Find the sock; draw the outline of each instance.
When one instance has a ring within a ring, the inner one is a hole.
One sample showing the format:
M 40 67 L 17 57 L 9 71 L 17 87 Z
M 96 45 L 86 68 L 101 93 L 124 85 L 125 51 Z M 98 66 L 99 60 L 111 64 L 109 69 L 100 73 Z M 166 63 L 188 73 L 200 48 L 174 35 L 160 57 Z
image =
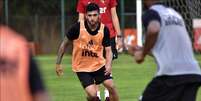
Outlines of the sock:
M 97 96 L 101 101 L 100 91 L 97 91 Z
M 142 94 L 138 99 L 138 101 L 142 101 L 142 96 L 143 98 Z
M 106 88 L 104 91 L 105 97 L 104 95 L 105 99 L 107 97 L 109 97 L 109 92 Z

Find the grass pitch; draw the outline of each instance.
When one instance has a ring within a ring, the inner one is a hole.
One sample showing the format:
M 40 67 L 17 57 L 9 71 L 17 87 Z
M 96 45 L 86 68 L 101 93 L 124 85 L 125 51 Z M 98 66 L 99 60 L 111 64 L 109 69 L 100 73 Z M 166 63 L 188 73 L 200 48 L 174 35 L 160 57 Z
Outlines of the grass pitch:
M 120 97 L 120 101 L 137 101 L 138 98 L 141 94 L 146 86 L 152 78 L 154 75 L 156 70 L 156 66 L 152 58 L 151 57 L 147 57 L 145 61 L 142 65 L 139 65 L 135 63 L 133 58 L 129 55 L 123 54 L 121 54 L 117 60 L 113 61 L 113 73 L 114 81 L 118 91 Z M 65 70 L 64 75 L 61 77 L 57 77 L 55 71 L 55 64 L 56 56 L 39 56 L 35 58 L 37 59 L 45 82 L 45 84 L 47 89 L 52 99 L 52 101 L 86 101 L 84 91 L 76 75 L 72 72 L 71 67 L 71 56 L 64 56 L 63 62 L 63 66 Z M 197 101 L 201 101 L 201 87 L 197 95 Z M 201 55 L 196 55 L 197 60 L 201 63 Z M 102 92 L 102 98 L 104 97 Z

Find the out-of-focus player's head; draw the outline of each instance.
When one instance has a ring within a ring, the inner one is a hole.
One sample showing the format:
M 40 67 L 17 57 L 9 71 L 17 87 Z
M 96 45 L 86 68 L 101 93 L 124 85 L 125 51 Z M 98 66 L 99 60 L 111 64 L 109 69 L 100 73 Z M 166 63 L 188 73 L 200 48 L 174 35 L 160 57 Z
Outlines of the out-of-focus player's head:
M 156 3 L 162 2 L 159 0 L 143 0 L 143 5 L 145 9 L 149 9 L 149 7 Z
M 99 13 L 100 10 L 98 5 L 94 3 L 89 3 L 91 4 L 88 4 L 86 8 L 86 12 L 85 17 L 88 23 L 92 26 L 96 25 L 99 21 L 100 18 Z

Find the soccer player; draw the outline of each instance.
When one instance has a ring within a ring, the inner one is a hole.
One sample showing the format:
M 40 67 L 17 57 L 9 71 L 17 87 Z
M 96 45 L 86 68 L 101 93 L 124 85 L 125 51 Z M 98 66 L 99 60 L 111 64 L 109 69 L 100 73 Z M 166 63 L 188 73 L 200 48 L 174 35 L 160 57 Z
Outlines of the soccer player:
M 48 97 L 46 92 L 37 66 L 34 60 L 30 54 L 28 47 L 28 43 L 24 38 L 14 31 L 7 26 L 2 23 L 3 21 L 2 12 L 3 0 L 1 0 L 0 3 L 0 101 L 47 101 Z
M 110 43 L 109 32 L 108 28 L 103 24 L 99 21 L 100 16 L 99 13 L 99 7 L 96 3 L 91 3 L 87 5 L 86 10 L 86 20 L 78 22 L 72 26 L 66 34 L 63 41 L 60 46 L 57 59 L 56 68 L 57 75 L 59 76 L 63 74 L 63 69 L 60 64 L 64 53 L 65 52 L 65 48 L 70 40 L 73 41 L 73 48 L 72 65 L 72 69 L 77 75 L 87 95 L 87 100 L 90 101 L 98 101 L 96 86 L 96 84 L 101 84 L 101 83 L 108 89 L 111 96 L 110 95 L 110 100 L 113 101 L 119 101 L 118 95 L 111 76 L 110 77 L 112 66 L 111 68 L 112 55 Z M 103 48 L 105 48 L 106 52 L 106 60 L 103 56 Z
M 118 53 L 116 47 L 116 42 L 115 40 L 117 35 L 117 43 L 119 47 L 122 47 L 122 37 L 120 29 L 119 21 L 116 10 L 117 2 L 116 0 L 79 0 L 77 6 L 77 11 L 79 14 L 79 21 L 84 20 L 84 16 L 86 9 L 85 11 L 87 4 L 88 4 L 92 2 L 97 4 L 98 5 L 99 5 L 100 10 L 101 22 L 106 25 L 109 29 L 110 33 L 111 45 L 113 55 L 113 59 L 117 59 L 118 55 Z M 108 96 L 109 98 L 109 94 L 107 89 L 105 89 L 105 100 L 108 101 L 109 101 Z M 97 92 L 99 93 L 97 93 L 100 99 L 100 91 Z
M 134 57 L 137 63 L 142 64 L 147 54 L 151 53 L 155 59 L 158 67 L 156 75 L 146 88 L 143 94 L 142 101 L 195 101 L 197 91 L 201 84 L 201 71 L 198 63 L 195 59 L 193 53 L 192 45 L 186 29 L 184 21 L 181 15 L 173 9 L 163 5 L 156 2 L 159 0 L 145 0 L 144 3 L 148 9 L 145 13 L 142 18 L 144 26 L 146 31 L 145 36 L 145 42 L 144 46 L 140 49 L 135 50 Z

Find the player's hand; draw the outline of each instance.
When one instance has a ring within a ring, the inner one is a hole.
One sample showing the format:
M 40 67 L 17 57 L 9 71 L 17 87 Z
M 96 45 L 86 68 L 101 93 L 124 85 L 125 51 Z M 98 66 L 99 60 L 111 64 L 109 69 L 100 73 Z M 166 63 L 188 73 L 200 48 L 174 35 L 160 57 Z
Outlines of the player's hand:
M 64 70 L 63 69 L 61 65 L 62 64 L 56 64 L 56 70 L 57 76 L 59 76 L 63 75 Z
M 141 50 L 136 50 L 134 53 L 134 58 L 137 63 L 140 64 L 143 62 L 144 62 L 144 58 L 143 51 Z
M 134 55 L 136 51 L 143 50 L 143 47 L 139 46 L 127 45 L 128 49 L 128 53 L 132 55 Z
M 122 48 L 123 46 L 123 38 L 120 36 L 118 36 L 117 39 L 117 44 L 119 48 Z
M 133 56 L 134 56 L 134 51 L 135 53 L 134 46 L 130 45 L 127 45 L 128 51 L 129 54 Z
M 110 75 L 112 70 L 111 65 L 105 65 L 105 75 Z

